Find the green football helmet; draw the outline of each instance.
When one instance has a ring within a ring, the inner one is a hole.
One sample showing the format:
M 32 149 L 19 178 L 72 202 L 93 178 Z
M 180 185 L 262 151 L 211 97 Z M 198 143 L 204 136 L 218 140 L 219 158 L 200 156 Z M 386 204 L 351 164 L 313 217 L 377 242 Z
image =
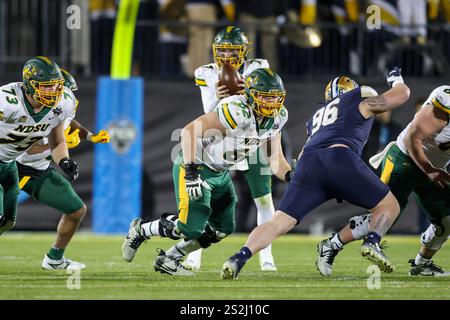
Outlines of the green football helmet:
M 64 85 L 72 91 L 77 91 L 78 89 L 78 87 L 76 81 L 71 73 L 70 73 L 66 70 L 62 68 L 61 67 L 61 72 L 64 78 Z
M 267 68 L 261 68 L 255 70 L 246 77 L 244 93 L 252 109 L 257 113 L 265 117 L 276 117 L 283 106 L 286 94 L 286 90 L 280 77 L 273 71 Z
M 44 56 L 39 56 L 33 58 L 26 62 L 23 68 L 23 85 L 27 94 L 28 94 L 36 101 L 45 107 L 52 108 L 58 105 L 63 93 L 64 78 L 59 67 L 55 62 Z
M 224 63 L 228 63 L 232 65 L 235 69 L 239 69 L 243 64 L 246 58 L 249 51 L 249 42 L 247 36 L 240 30 L 242 29 L 232 26 L 228 26 L 223 29 L 215 36 L 212 47 L 213 51 L 214 61 L 220 69 Z M 233 56 L 227 57 L 221 56 L 221 51 L 225 50 L 230 50 L 234 52 Z

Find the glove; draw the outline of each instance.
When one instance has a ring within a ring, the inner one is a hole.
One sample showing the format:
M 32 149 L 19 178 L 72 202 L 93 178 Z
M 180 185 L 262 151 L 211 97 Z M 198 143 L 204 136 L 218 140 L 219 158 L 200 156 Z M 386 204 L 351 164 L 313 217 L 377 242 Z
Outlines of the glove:
M 186 164 L 185 167 L 185 176 L 186 190 L 190 199 L 195 201 L 201 198 L 203 194 L 202 191 L 202 187 L 208 190 L 212 189 L 210 185 L 206 181 L 202 179 L 198 173 L 197 169 L 197 165 L 193 164 Z
M 286 172 L 285 177 L 285 182 L 289 183 L 291 181 L 295 174 L 295 169 L 297 165 L 297 161 L 296 159 L 292 159 L 291 167 L 292 169 Z
M 404 81 L 401 74 L 401 68 L 397 67 L 396 67 L 388 73 L 387 80 L 388 85 L 393 88 L 395 86 L 400 83 L 404 83 Z
M 79 174 L 78 169 L 78 164 L 74 161 L 66 157 L 62 159 L 61 159 L 59 163 L 59 166 L 64 173 L 68 176 L 70 181 L 75 181 L 78 177 Z
M 80 142 L 79 131 L 79 129 L 74 130 L 72 133 L 69 133 L 71 128 L 69 125 L 64 131 L 65 138 L 68 149 L 70 149 L 74 148 L 78 146 Z
M 93 135 L 90 137 L 90 141 L 94 143 L 109 143 L 110 141 L 110 137 L 107 131 L 103 130 L 100 130 L 97 134 Z

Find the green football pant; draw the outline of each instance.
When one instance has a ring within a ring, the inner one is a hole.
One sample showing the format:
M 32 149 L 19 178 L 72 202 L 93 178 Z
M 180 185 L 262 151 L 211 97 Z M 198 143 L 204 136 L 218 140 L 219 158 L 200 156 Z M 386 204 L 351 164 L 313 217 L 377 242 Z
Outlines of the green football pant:
M 228 171 L 215 172 L 203 165 L 199 166 L 198 170 L 201 177 L 211 186 L 212 190 L 202 189 L 203 194 L 201 198 L 195 201 L 190 199 L 185 188 L 185 170 L 182 163 L 182 157 L 179 155 L 173 166 L 173 178 L 177 205 L 179 213 L 177 228 L 184 238 L 188 240 L 199 238 L 205 230 L 207 224 L 214 230 L 226 235 L 233 233 L 235 226 L 235 208 L 237 199 L 232 181 L 229 175 Z
M 17 167 L 15 160 L 7 163 L 0 161 L 0 216 L 4 216 L 7 220 L 12 221 L 16 220 L 18 201 L 19 190 L 18 183 L 19 180 Z
M 65 214 L 73 213 L 83 207 L 84 203 L 74 190 L 70 182 L 55 170 L 50 168 L 37 177 L 23 176 L 20 181 L 21 189 L 38 201 Z
M 450 216 L 450 187 L 443 189 L 439 187 L 424 174 L 411 158 L 403 153 L 395 144 L 388 151 L 383 160 L 383 167 L 381 176 L 381 180 L 390 186 L 391 191 L 398 200 L 402 212 L 407 204 L 409 195 L 414 192 L 420 204 L 428 214 L 432 223 L 439 225 L 443 217 Z

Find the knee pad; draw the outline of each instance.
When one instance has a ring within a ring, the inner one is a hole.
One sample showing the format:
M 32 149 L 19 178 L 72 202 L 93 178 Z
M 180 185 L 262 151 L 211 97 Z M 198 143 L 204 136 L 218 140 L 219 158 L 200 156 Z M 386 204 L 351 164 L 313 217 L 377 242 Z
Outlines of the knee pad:
M 11 230 L 15 225 L 15 221 L 6 219 L 7 218 L 1 217 L 0 218 L 0 235 L 7 231 Z
M 421 243 L 426 247 L 431 250 L 436 250 L 434 251 L 440 250 L 446 241 L 450 234 L 450 217 L 448 216 L 443 218 L 439 224 L 431 224 L 427 229 L 421 236 Z
M 363 238 L 367 235 L 369 231 L 369 227 L 371 218 L 371 214 L 367 213 L 359 216 L 355 216 L 351 218 L 350 217 L 349 224 L 352 235 L 355 240 L 358 240 Z
M 203 232 L 197 240 L 203 249 L 204 248 L 208 248 L 211 244 L 216 243 L 217 243 L 223 239 L 228 236 L 228 234 L 215 230 L 214 230 L 208 225 L 207 225 L 204 232 Z

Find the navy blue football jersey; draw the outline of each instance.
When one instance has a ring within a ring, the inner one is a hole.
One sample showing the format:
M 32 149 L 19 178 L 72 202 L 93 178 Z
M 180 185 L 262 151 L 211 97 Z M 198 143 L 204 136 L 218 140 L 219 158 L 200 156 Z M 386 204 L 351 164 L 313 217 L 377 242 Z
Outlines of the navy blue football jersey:
M 307 128 L 308 140 L 304 147 L 304 151 L 320 148 L 324 148 L 334 144 L 345 144 L 359 155 L 361 155 L 363 147 L 367 140 L 374 120 L 374 116 L 366 120 L 359 111 L 359 105 L 362 100 L 360 87 L 355 89 L 337 97 L 329 102 L 320 105 L 318 109 L 310 120 L 306 124 Z

